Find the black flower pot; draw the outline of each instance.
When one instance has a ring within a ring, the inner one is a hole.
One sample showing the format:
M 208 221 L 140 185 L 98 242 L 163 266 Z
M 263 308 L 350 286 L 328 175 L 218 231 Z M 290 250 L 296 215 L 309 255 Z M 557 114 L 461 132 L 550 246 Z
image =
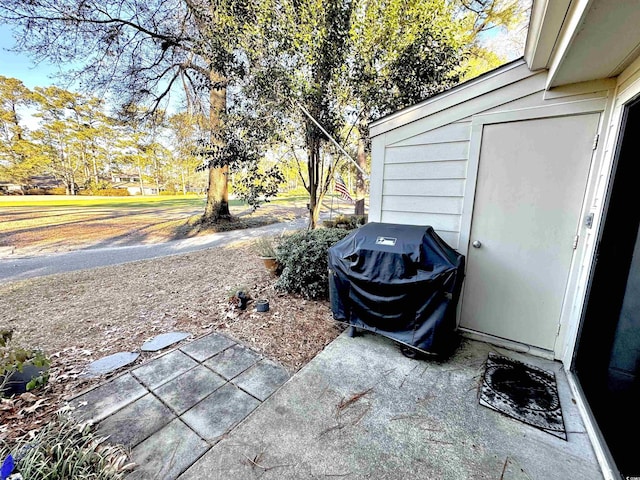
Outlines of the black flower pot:
M 0 394 L 6 397 L 13 395 L 25 393 L 27 390 L 27 385 L 31 380 L 40 376 L 48 376 L 48 366 L 36 366 L 28 363 L 23 365 L 22 371 L 15 370 L 3 376 L 0 376 L 0 387 L 4 385 Z

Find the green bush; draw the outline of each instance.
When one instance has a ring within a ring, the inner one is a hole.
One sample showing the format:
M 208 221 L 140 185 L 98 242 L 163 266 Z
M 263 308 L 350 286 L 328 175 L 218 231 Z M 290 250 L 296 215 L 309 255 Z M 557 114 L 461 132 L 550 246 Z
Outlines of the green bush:
M 329 248 L 349 233 L 343 229 L 326 228 L 309 231 L 298 232 L 284 239 L 276 249 L 276 259 L 282 269 L 282 273 L 276 284 L 276 288 L 292 293 L 297 293 L 308 299 L 319 299 L 328 297 L 328 268 L 327 257 Z
M 89 425 L 79 425 L 67 417 L 62 415 L 56 419 L 47 423 L 33 438 L 29 434 L 11 448 L 7 444 L 0 442 L 0 463 L 11 454 L 16 462 L 14 472 L 20 473 L 25 480 L 50 479 L 83 479 L 106 480 L 122 479 L 133 466 L 122 447 L 107 445 L 105 437 L 97 437 Z
M 30 188 L 25 191 L 26 196 L 27 195 L 44 195 L 46 194 L 46 190 L 41 188 Z
M 81 190 L 78 195 L 87 196 L 129 196 L 129 193 L 127 189 L 109 188 L 97 190 Z
M 66 195 L 66 189 L 63 187 L 53 187 L 55 188 L 46 189 L 45 192 L 46 195 Z

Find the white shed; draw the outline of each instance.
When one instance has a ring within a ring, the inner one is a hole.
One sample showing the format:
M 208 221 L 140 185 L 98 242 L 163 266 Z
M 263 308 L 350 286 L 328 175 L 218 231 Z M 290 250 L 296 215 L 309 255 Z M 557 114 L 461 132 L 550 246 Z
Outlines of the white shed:
M 618 471 L 640 476 L 640 459 L 614 439 L 633 426 L 640 427 L 640 415 L 630 407 L 640 401 L 640 261 L 640 239 L 637 243 L 640 215 L 632 205 L 640 162 L 634 161 L 640 137 L 640 3 L 603 0 L 535 0 L 524 57 L 426 101 L 383 118 L 372 125 L 372 159 L 370 220 L 393 223 L 432 225 L 444 240 L 467 256 L 466 278 L 459 311 L 459 329 L 468 336 L 562 361 L 581 404 L 607 478 L 620 478 Z

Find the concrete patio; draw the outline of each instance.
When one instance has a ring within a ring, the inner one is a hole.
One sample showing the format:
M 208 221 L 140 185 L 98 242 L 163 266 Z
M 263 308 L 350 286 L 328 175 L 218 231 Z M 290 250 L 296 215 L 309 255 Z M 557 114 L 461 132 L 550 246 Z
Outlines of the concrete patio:
M 74 400 L 83 416 L 99 421 L 99 430 L 132 447 L 132 460 L 140 465 L 128 478 L 191 479 L 316 479 L 320 478 L 395 479 L 595 479 L 603 478 L 560 364 L 501 349 L 479 342 L 465 341 L 452 358 L 444 362 L 404 358 L 392 341 L 371 334 L 349 339 L 344 333 L 279 389 L 278 385 L 286 380 L 286 371 L 222 336 L 205 337 L 197 347 L 196 341 L 142 366 Z M 565 441 L 477 404 L 484 363 L 490 350 L 555 372 L 569 441 Z

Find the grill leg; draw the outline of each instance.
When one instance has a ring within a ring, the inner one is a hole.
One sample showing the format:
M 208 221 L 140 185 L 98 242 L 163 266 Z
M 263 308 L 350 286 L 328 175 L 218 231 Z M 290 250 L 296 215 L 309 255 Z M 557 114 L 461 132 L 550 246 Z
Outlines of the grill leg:
M 421 352 L 415 349 L 405 345 L 401 344 L 400 346 L 400 350 L 403 355 L 408 358 L 415 359 L 420 359 L 421 357 Z

